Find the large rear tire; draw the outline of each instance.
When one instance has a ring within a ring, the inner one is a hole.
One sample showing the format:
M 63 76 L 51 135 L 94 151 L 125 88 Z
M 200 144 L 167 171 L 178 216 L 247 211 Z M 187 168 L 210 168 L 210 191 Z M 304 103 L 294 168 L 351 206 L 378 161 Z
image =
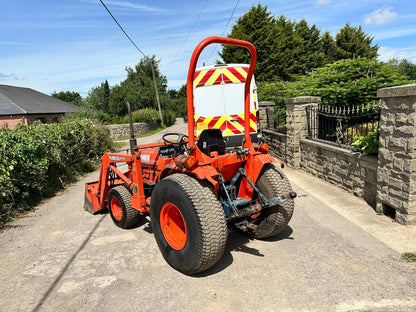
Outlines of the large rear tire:
M 184 174 L 174 174 L 162 180 L 156 185 L 152 194 L 150 211 L 152 228 L 158 246 L 164 258 L 171 267 L 185 274 L 190 275 L 206 270 L 215 264 L 223 254 L 227 239 L 227 227 L 222 206 L 216 197 L 210 184 L 205 181 L 198 180 Z
M 276 235 L 284 229 L 288 224 L 293 214 L 294 208 L 294 199 L 290 199 L 275 206 L 264 209 L 255 221 L 257 225 L 257 230 L 254 236 L 255 238 L 262 239 L 268 238 Z M 261 173 L 257 181 L 256 185 L 261 193 L 268 199 L 285 195 L 292 191 L 290 183 L 284 173 L 274 164 L 266 164 L 263 168 Z
M 140 216 L 140 212 L 132 208 L 131 203 L 131 194 L 126 187 L 120 185 L 116 186 L 109 191 L 108 198 L 108 208 L 110 212 L 111 217 L 114 223 L 119 227 L 125 229 L 130 228 L 138 223 Z

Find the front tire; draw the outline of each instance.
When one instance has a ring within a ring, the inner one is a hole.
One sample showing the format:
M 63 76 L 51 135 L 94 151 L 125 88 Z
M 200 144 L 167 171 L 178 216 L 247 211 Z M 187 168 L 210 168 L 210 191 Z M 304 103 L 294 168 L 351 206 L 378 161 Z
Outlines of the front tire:
M 162 180 L 155 187 L 151 199 L 151 207 L 150 211 L 152 228 L 158 246 L 164 258 L 171 267 L 185 274 L 190 275 L 206 270 L 215 264 L 221 257 L 224 251 L 227 239 L 227 227 L 223 210 L 211 187 L 208 183 L 183 174 L 174 174 Z
M 137 224 L 140 216 L 140 212 L 132 208 L 131 203 L 131 194 L 125 186 L 119 185 L 114 187 L 109 191 L 108 198 L 108 208 L 110 212 L 111 217 L 114 223 L 119 227 L 125 229 L 130 228 Z
M 292 217 L 294 209 L 294 199 L 290 199 L 275 206 L 263 210 L 260 215 L 255 221 L 257 225 L 257 230 L 254 236 L 255 238 L 262 239 L 268 238 L 276 235 L 286 227 Z M 256 185 L 261 193 L 268 199 L 280 196 L 286 195 L 290 192 L 292 192 L 292 188 L 285 174 L 278 168 L 276 164 L 266 164 L 263 168 L 261 173 L 257 181 Z

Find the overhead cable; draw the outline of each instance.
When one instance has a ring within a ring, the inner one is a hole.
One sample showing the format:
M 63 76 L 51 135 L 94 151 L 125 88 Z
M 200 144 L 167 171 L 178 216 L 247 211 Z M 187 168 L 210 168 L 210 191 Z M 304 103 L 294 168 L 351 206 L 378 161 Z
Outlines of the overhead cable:
M 201 9 L 199 13 L 190 30 L 185 38 L 177 52 L 173 58 L 168 64 L 166 68 L 168 68 L 173 62 L 179 54 L 183 47 L 185 43 L 188 39 L 190 35 L 195 27 L 201 15 L 205 8 L 208 1 L 209 0 L 206 0 Z
M 237 1 L 232 11 L 230 16 L 222 33 L 221 36 L 222 37 L 224 36 L 225 32 L 228 27 L 231 20 L 238 5 L 240 0 L 237 0 Z M 216 50 L 218 46 L 218 44 L 216 44 L 210 55 L 207 59 L 207 64 L 213 54 Z

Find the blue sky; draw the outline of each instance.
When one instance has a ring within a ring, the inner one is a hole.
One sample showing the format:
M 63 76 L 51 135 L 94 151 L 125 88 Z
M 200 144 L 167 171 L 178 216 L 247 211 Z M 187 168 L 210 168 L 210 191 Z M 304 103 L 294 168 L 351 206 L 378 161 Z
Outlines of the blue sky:
M 361 25 L 365 32 L 374 36 L 373 43 L 379 44 L 379 59 L 385 61 L 394 58 L 407 58 L 416 64 L 416 3 L 412 0 L 353 0 L 347 1 L 325 0 L 294 1 L 290 0 L 262 1 L 240 0 L 228 27 L 227 22 L 237 2 L 233 0 L 168 1 L 164 0 L 103 0 L 133 40 L 146 55 L 155 55 L 159 59 L 162 73 L 167 76 L 169 88 L 179 88 L 185 81 L 190 58 L 194 48 L 204 37 L 229 33 L 236 19 L 248 11 L 250 7 L 259 3 L 266 5 L 275 17 L 282 14 L 293 20 L 305 19 L 310 25 L 315 24 L 322 31 L 329 30 L 333 36 L 348 22 L 354 26 Z M 31 88 L 49 94 L 55 91 L 76 91 L 85 96 L 91 88 L 107 79 L 112 86 L 126 78 L 125 66 L 133 67 L 142 57 L 125 37 L 102 6 L 98 0 L 45 0 L 39 1 L 17 0 L 0 0 L 0 83 Z M 212 63 L 218 56 L 212 45 L 201 57 L 201 62 Z

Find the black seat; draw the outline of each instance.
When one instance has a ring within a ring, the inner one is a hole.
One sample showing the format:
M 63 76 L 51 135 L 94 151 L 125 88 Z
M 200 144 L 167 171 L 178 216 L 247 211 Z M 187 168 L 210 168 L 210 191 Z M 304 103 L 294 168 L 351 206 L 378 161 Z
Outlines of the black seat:
M 205 154 L 209 156 L 211 152 L 216 151 L 219 155 L 223 155 L 225 153 L 225 149 L 226 145 L 220 129 L 206 129 L 202 131 L 202 132 L 197 143 L 197 147 Z

